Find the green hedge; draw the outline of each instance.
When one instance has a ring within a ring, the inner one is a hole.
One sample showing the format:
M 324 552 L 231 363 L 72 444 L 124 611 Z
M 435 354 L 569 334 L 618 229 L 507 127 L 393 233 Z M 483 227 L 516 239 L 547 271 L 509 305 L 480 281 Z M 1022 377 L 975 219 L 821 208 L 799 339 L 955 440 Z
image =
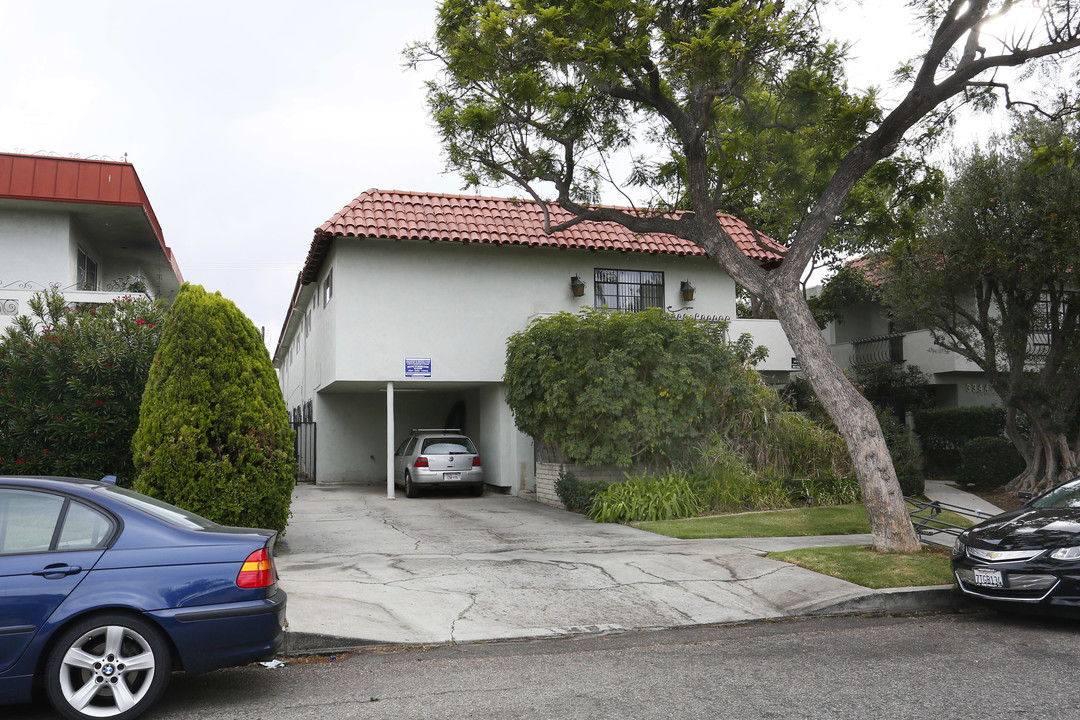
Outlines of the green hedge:
M 980 437 L 1002 437 L 1005 429 L 1005 409 L 999 406 L 985 406 L 983 407 L 943 408 L 919 410 L 914 413 L 915 431 L 921 440 L 929 471 L 938 474 L 954 474 L 961 463 L 960 449 L 971 440 Z
M 1025 467 L 1024 459 L 1009 440 L 999 437 L 984 437 L 973 439 L 967 442 L 960 451 L 962 460 L 957 472 L 957 480 L 959 484 L 980 489 L 991 489 L 999 487 L 1007 483 L 1017 476 Z
M 587 514 L 591 508 L 595 497 L 607 487 L 608 483 L 602 482 L 592 482 L 579 480 L 572 472 L 561 472 L 555 484 L 555 491 L 560 500 L 567 509 Z

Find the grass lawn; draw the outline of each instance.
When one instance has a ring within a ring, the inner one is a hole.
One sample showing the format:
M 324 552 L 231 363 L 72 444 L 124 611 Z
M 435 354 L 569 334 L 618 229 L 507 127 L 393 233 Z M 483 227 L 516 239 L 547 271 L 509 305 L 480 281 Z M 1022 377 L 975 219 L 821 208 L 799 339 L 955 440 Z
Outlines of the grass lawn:
M 732 514 L 665 521 L 647 521 L 632 523 L 634 527 L 669 536 L 684 539 L 770 537 L 786 537 L 869 533 L 870 529 L 864 506 L 860 504 Z
M 681 539 L 776 537 L 795 537 L 825 535 L 840 535 L 870 533 L 870 529 L 864 505 L 856 504 L 758 512 L 751 512 L 662 521 L 645 521 L 630 523 L 634 527 Z M 946 523 L 967 527 L 972 524 L 971 519 L 946 511 L 937 517 Z M 930 520 L 928 527 L 941 526 Z
M 634 527 L 682 539 L 776 537 L 794 537 L 869 533 L 870 529 L 864 505 L 858 504 L 723 515 L 675 520 L 632 523 Z M 925 546 L 917 555 L 879 553 L 866 546 L 811 548 L 770 553 L 768 557 L 793 563 L 802 567 L 874 589 L 951 584 L 954 580 L 949 567 L 949 549 Z M 971 526 L 971 519 L 945 511 L 935 518 L 952 525 Z M 926 525 L 942 527 L 931 520 Z
M 880 553 L 867 546 L 847 546 L 843 547 L 811 548 L 769 553 L 768 557 L 789 562 L 816 572 L 832 576 L 873 589 L 952 584 L 954 580 L 949 563 L 949 550 L 945 548 L 924 546 L 920 553 L 912 555 L 904 554 Z

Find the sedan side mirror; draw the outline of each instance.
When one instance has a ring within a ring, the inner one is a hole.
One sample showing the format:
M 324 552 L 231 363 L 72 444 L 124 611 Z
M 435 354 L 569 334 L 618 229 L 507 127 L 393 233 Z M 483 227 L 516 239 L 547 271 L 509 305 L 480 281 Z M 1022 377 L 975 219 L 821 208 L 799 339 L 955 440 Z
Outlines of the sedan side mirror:
M 1025 491 L 1020 491 L 1016 493 L 1018 498 L 1023 501 L 1023 505 L 1027 505 L 1027 504 L 1033 497 L 1033 493 Z

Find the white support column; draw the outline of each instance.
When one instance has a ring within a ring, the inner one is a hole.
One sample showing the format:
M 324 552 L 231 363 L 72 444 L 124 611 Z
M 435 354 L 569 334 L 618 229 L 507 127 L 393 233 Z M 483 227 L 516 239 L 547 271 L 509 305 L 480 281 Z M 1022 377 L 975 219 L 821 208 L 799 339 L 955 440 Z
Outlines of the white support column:
M 394 454 L 395 450 L 394 437 L 394 429 L 395 425 L 394 414 L 394 382 L 387 382 L 387 401 L 386 412 L 387 424 L 386 428 L 387 440 L 387 499 L 395 499 L 394 470 Z

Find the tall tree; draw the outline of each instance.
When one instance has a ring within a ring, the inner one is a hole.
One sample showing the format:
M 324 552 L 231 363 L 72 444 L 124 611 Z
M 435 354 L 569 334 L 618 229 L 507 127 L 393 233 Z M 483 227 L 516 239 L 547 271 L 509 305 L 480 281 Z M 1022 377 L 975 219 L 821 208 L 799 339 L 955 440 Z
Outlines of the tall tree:
M 184 284 L 167 314 L 167 327 L 150 371 L 132 447 L 137 475 L 133 489 L 190 510 L 221 524 L 285 530 L 296 474 L 292 429 L 270 357 L 257 329 L 235 305 L 218 293 L 209 294 L 200 286 Z
M 806 374 L 848 444 L 858 474 L 878 550 L 915 551 L 919 546 L 873 409 L 840 372 L 803 298 L 799 281 L 858 181 L 892 153 L 921 122 L 921 138 L 958 103 L 969 98 L 987 99 L 1000 85 L 994 69 L 1053 57 L 1080 46 L 1080 16 L 1075 0 L 1047 0 L 1044 20 L 1028 33 L 997 42 L 983 30 L 998 16 L 1021 4 L 1020 0 L 910 0 L 931 31 L 926 52 L 910 68 L 906 94 L 891 110 L 880 110 L 874 95 L 849 92 L 843 78 L 844 49 L 823 37 L 814 0 L 445 0 L 440 7 L 435 38 L 410 50 L 411 61 L 437 60 L 444 71 L 429 86 L 429 104 L 444 141 L 448 162 L 471 185 L 517 184 L 539 204 L 557 203 L 577 216 L 569 222 L 547 227 L 552 233 L 584 220 L 617 222 L 637 232 L 665 232 L 695 241 L 743 287 L 773 307 Z M 782 266 L 768 271 L 749 260 L 718 223 L 717 212 L 729 212 L 769 231 L 755 211 L 766 200 L 770 214 L 795 225 Z M 648 197 L 648 208 L 629 211 L 597 205 L 604 181 Z M 625 183 L 610 181 L 618 156 L 636 156 Z
M 894 317 L 932 330 L 935 343 L 970 360 L 980 368 L 1006 408 L 1006 432 L 1026 461 L 1026 469 L 1009 485 L 1020 490 L 1036 490 L 1080 473 L 1080 290 L 1075 273 L 1080 266 L 1080 166 L 1068 160 L 1079 136 L 1075 128 L 1069 137 L 1060 124 L 1030 119 L 1018 125 L 1012 136 L 998 139 L 988 150 L 976 150 L 957 159 L 955 176 L 943 200 L 927 217 L 926 233 L 914 241 L 900 244 L 884 274 L 883 295 Z

